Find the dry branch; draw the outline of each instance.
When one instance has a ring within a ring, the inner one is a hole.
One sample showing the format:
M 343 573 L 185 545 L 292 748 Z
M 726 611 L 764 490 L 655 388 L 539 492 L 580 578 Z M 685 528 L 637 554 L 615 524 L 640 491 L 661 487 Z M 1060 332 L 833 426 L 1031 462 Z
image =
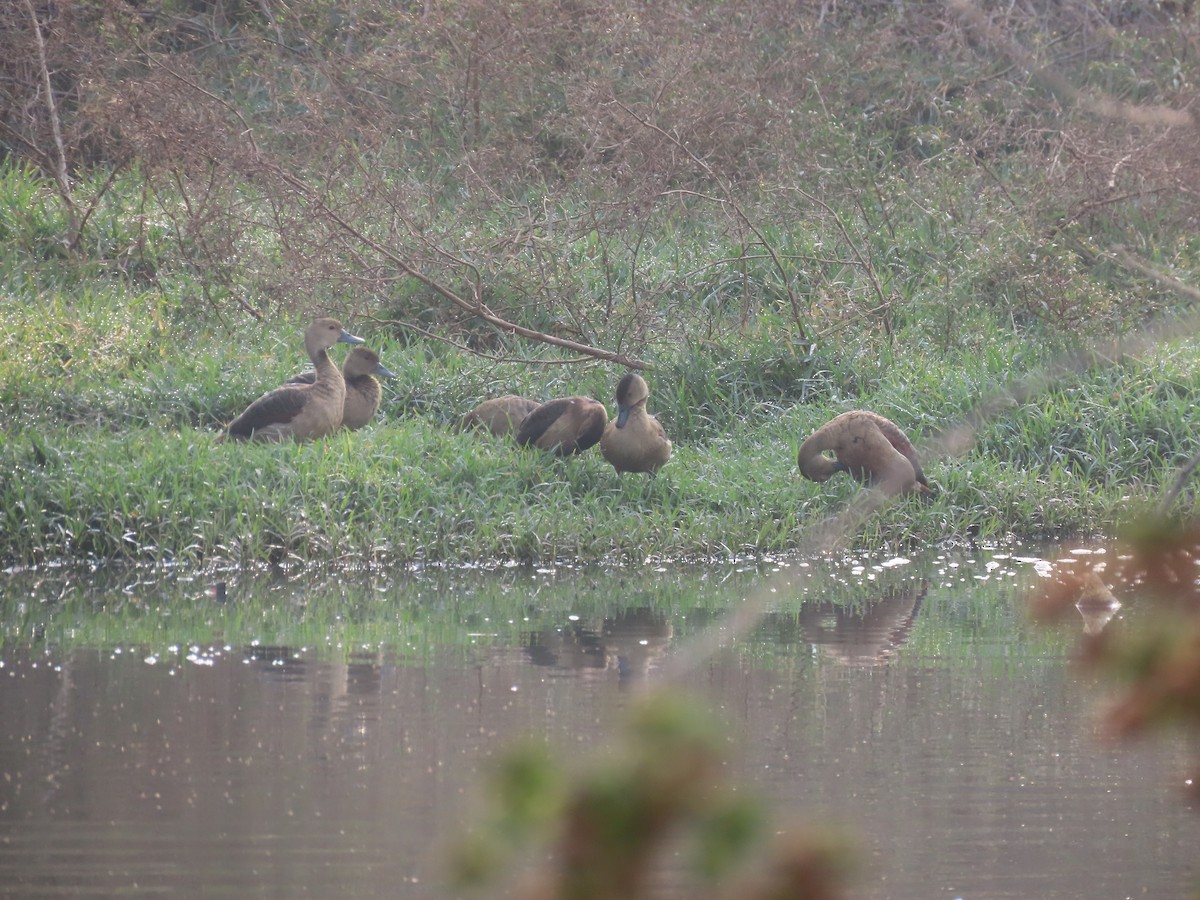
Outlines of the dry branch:
M 724 198 L 721 202 L 733 210 L 738 217 L 753 234 L 770 258 L 788 296 L 793 315 L 793 320 L 802 341 L 808 341 L 807 331 L 798 301 L 786 272 L 775 249 L 764 233 L 751 219 L 736 199 L 735 193 L 726 180 L 713 170 L 711 166 L 671 133 L 640 115 L 619 100 L 613 99 L 615 104 L 638 123 L 664 137 L 697 164 L 713 182 L 721 187 Z
M 417 269 L 391 248 L 372 238 L 325 202 L 307 183 L 294 174 L 273 163 L 263 163 L 264 169 L 291 188 L 308 203 L 310 209 L 320 215 L 324 221 L 335 226 L 343 235 L 368 248 L 393 265 L 402 273 L 418 281 L 459 309 L 491 325 L 502 332 L 571 351 L 585 357 L 612 362 L 632 369 L 643 370 L 650 368 L 646 362 L 611 351 L 552 335 L 514 323 L 493 312 L 479 297 L 478 289 L 474 300 L 466 299 L 442 283 Z
M 70 221 L 70 233 L 66 242 L 68 247 L 75 247 L 80 229 L 78 212 L 73 199 L 71 181 L 69 177 L 67 155 L 51 78 L 45 43 L 37 13 L 31 0 L 24 0 L 24 5 L 30 19 L 38 55 L 39 72 L 56 152 L 53 161 L 53 172 L 60 196 L 69 213 Z

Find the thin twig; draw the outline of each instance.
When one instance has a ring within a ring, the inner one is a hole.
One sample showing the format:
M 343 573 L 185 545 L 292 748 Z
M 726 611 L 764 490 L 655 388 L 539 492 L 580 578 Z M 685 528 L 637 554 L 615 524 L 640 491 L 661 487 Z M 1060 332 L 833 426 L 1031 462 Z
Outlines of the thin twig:
M 863 252 L 859 246 L 851 236 L 846 225 L 830 205 L 814 195 L 800 188 L 793 188 L 797 193 L 811 203 L 821 207 L 835 222 L 844 240 L 850 248 L 860 267 L 866 274 L 877 296 L 881 310 L 890 307 L 890 302 L 877 276 L 872 262 Z
M 24 0 L 24 4 L 31 21 L 36 43 L 40 73 L 56 154 L 53 170 L 60 195 L 70 214 L 70 231 L 66 245 L 73 249 L 76 245 L 80 228 L 78 220 L 78 213 L 73 198 L 66 151 L 61 129 L 61 125 L 50 75 L 47 53 L 40 22 L 31 0 Z
M 1178 472 L 1175 480 L 1164 496 L 1159 508 L 1159 516 L 1166 516 L 1187 481 L 1200 465 L 1200 452 L 1196 452 Z
M 743 223 L 753 232 L 760 244 L 771 258 L 773 265 L 789 298 L 795 324 L 801 340 L 808 341 L 807 331 L 798 301 L 786 272 L 773 246 L 759 227 L 754 223 L 735 199 L 733 191 L 724 179 L 714 171 L 708 163 L 697 155 L 684 143 L 661 127 L 639 115 L 629 107 L 614 97 L 613 102 L 628 115 L 640 124 L 654 131 L 669 141 L 684 153 L 706 173 L 714 182 L 720 186 L 725 196 L 715 201 L 729 206 Z M 686 193 L 683 191 L 674 191 L 674 193 Z
M 253 129 L 237 107 L 223 98 L 202 87 L 194 81 L 163 62 L 139 44 L 138 48 L 143 54 L 145 59 L 188 87 L 220 105 L 238 120 L 243 127 L 241 134 L 249 143 L 255 159 L 260 158 L 261 154 L 253 133 Z
M 502 356 L 482 351 L 404 320 L 381 318 L 371 315 L 366 315 L 361 318 L 376 325 L 406 328 L 426 338 L 443 343 L 464 352 L 493 362 L 543 366 L 570 365 L 579 364 L 591 361 L 591 357 L 583 356 L 566 359 L 543 359 L 516 357 L 509 355 Z
M 467 300 L 440 282 L 417 269 L 398 253 L 371 237 L 330 206 L 303 180 L 277 164 L 263 161 L 263 168 L 292 188 L 330 223 L 337 226 L 343 233 L 387 260 L 403 273 L 421 283 L 460 309 L 492 325 L 501 331 L 571 351 L 587 357 L 604 360 L 638 370 L 648 369 L 649 365 L 641 360 L 546 333 L 509 321 L 490 310 L 481 300 L 477 282 L 475 300 Z

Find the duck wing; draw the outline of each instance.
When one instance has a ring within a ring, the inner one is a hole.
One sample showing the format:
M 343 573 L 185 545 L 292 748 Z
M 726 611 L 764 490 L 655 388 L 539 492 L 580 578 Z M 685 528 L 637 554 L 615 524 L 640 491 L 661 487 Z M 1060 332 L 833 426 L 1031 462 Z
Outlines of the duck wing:
M 927 480 L 923 473 L 916 451 L 906 434 L 893 421 L 879 416 L 877 424 L 881 433 L 896 451 L 902 455 L 909 461 L 913 468 L 917 482 L 928 487 Z
M 555 452 L 559 456 L 575 455 L 598 443 L 607 424 L 607 412 L 602 404 L 583 397 L 557 398 L 541 405 L 528 414 L 518 428 L 515 439 L 518 444 L 524 446 L 535 445 L 541 449 Z
M 560 418 L 570 409 L 571 401 L 565 397 L 543 403 L 528 414 L 521 422 L 515 437 L 516 442 L 522 446 L 537 445 L 549 449 L 541 442 L 553 428 Z
M 285 385 L 269 392 L 251 403 L 227 428 L 228 435 L 235 439 L 248 439 L 253 437 L 256 432 L 281 429 L 289 425 L 304 408 L 306 399 L 304 385 Z

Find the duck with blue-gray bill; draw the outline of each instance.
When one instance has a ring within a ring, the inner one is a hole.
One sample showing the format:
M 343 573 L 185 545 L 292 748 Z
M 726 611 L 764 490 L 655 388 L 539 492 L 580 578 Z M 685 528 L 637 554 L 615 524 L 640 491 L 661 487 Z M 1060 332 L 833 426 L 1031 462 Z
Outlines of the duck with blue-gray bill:
M 330 358 L 328 350 L 338 342 L 361 344 L 364 340 L 349 333 L 334 318 L 318 318 L 305 330 L 305 348 L 316 372 L 313 384 L 285 384 L 263 395 L 252 403 L 230 424 L 222 437 L 231 440 L 283 441 L 289 439 L 299 441 L 326 436 L 336 431 L 341 426 L 346 395 L 346 384 L 342 373 Z
M 341 427 L 351 430 L 363 429 L 374 417 L 382 400 L 382 387 L 375 377 L 396 378 L 395 374 L 383 366 L 377 353 L 365 347 L 360 346 L 353 349 L 347 356 L 342 367 L 342 372 L 345 383 L 345 397 Z M 317 376 L 316 371 L 308 371 L 289 378 L 286 384 L 314 384 Z
M 645 380 L 637 373 L 629 372 L 619 382 L 615 394 L 618 410 L 617 417 L 607 425 L 600 442 L 601 453 L 618 473 L 629 472 L 654 474 L 669 460 L 672 450 L 672 443 L 667 437 L 662 424 L 645 410 L 650 391 Z

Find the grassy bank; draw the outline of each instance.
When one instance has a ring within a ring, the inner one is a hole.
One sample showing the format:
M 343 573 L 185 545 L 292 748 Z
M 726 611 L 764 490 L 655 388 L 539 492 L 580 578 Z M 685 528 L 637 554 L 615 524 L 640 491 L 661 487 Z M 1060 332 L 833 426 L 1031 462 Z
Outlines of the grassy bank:
M 250 400 L 302 366 L 297 323 L 273 322 L 235 330 L 168 331 L 120 294 L 61 306 L 51 318 L 26 300 L 5 299 L 6 352 L 0 373 L 0 399 L 8 417 L 0 442 L 0 554 L 9 563 L 30 564 L 66 559 L 258 563 L 266 560 L 357 563 L 681 559 L 788 551 L 809 537 L 859 490 L 845 477 L 820 486 L 800 479 L 794 453 L 801 437 L 842 409 L 862 406 L 891 416 L 921 440 L 959 423 L 975 402 L 1019 373 L 1029 343 L 999 334 L 989 354 L 909 355 L 878 373 L 868 391 L 838 389 L 854 373 L 831 370 L 807 380 L 819 397 L 803 401 L 804 378 L 772 401 L 742 387 L 762 372 L 713 367 L 711 380 L 673 377 L 672 364 L 650 373 L 651 404 L 676 442 L 675 455 L 657 479 L 617 475 L 596 451 L 565 461 L 497 439 L 454 431 L 452 420 L 487 394 L 513 390 L 544 398 L 578 391 L 609 399 L 620 370 L 605 366 L 566 370 L 490 362 L 395 340 L 356 324 L 400 378 L 386 386 L 383 410 L 370 428 L 303 445 L 235 445 L 215 442 L 221 426 Z M 1037 539 L 1072 533 L 1107 533 L 1139 507 L 1155 503 L 1191 451 L 1190 400 L 1200 385 L 1200 348 L 1188 342 L 1162 345 L 1142 356 L 1061 376 L 1051 386 L 985 421 L 974 448 L 958 458 L 930 459 L 925 469 L 939 490 L 932 499 L 898 499 L 849 537 L 850 547 L 909 549 L 943 541 Z
M 1178 8 L 1135 11 L 1080 2 L 992 15 L 928 4 L 690 4 L 649 19 L 638 4 L 567 7 L 473 3 L 415 11 L 349 3 L 354 39 L 321 16 L 179 18 L 170 6 L 143 17 L 91 6 L 33 28 L 29 16 L 0 16 L 0 31 L 37 62 L 6 69 L 9 117 L 0 140 L 0 560 L 15 565 L 70 559 L 176 560 L 191 563 L 684 559 L 800 549 L 857 494 L 853 482 L 804 483 L 794 467 L 798 441 L 838 411 L 871 407 L 927 445 L 968 419 L 980 426 L 973 442 L 927 463 L 937 496 L 896 502 L 847 530 L 844 547 L 901 549 L 951 541 L 1104 533 L 1156 502 L 1195 447 L 1189 418 L 1200 350 L 1189 339 L 1136 340 L 1150 326 L 1191 312 L 1200 263 L 1190 73 L 1196 71 L 1196 17 Z M 563 462 L 449 427 L 482 398 L 515 391 L 541 399 L 582 392 L 608 401 L 625 364 L 645 367 L 652 400 L 677 449 L 658 479 L 618 478 L 596 453 Z M 305 366 L 298 330 L 315 313 L 339 315 L 399 373 L 372 428 L 299 447 L 219 446 L 213 436 L 250 401 Z M 1057 365 L 1087 349 L 1104 350 L 1085 364 Z
M 0 297 L 5 351 L 0 360 L 0 557 L 9 565 L 80 559 L 254 564 L 269 561 L 359 563 L 684 559 L 781 552 L 805 546 L 859 491 L 846 477 L 819 486 L 800 479 L 794 457 L 801 438 L 845 408 L 868 407 L 896 420 L 919 443 L 935 444 L 939 434 L 966 421 L 984 399 L 1049 367 L 1086 338 L 1045 328 L 1003 327 L 986 303 L 963 307 L 956 322 L 962 338 L 949 347 L 931 344 L 923 318 L 890 335 L 862 331 L 831 335 L 825 342 L 789 343 L 789 329 L 767 316 L 726 337 L 656 347 L 649 404 L 675 442 L 675 454 L 658 478 L 618 476 L 596 451 L 565 461 L 451 427 L 458 416 L 487 397 L 514 391 L 541 399 L 581 392 L 609 401 L 623 368 L 607 363 L 564 365 L 554 351 L 533 347 L 517 362 L 480 356 L 368 319 L 347 319 L 399 377 L 386 384 L 382 410 L 372 427 L 304 445 L 260 446 L 216 443 L 217 434 L 248 402 L 307 365 L 301 347 L 302 316 L 214 318 L 181 303 L 183 287 L 151 291 L 70 263 L 22 266 L 19 243 L 2 258 L 8 276 Z M 1037 391 L 990 406 L 972 446 L 952 457 L 927 456 L 926 471 L 939 490 L 933 498 L 897 500 L 845 535 L 844 547 L 904 550 L 950 540 L 1025 541 L 1072 534 L 1103 534 L 1159 499 L 1194 448 L 1191 399 L 1200 387 L 1200 347 L 1192 340 L 1166 340 L 1054 373 Z

